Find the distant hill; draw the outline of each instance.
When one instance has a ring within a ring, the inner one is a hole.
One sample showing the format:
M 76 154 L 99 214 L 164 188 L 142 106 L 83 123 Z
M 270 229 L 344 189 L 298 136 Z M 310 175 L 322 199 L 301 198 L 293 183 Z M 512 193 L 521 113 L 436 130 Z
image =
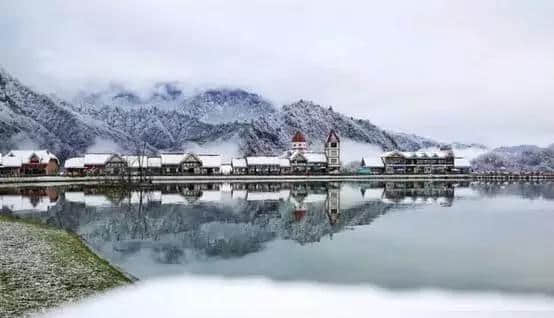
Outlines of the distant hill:
M 532 145 L 521 145 L 510 147 L 500 147 L 478 157 L 472 161 L 473 169 L 479 171 L 494 171 L 503 170 L 511 172 L 518 172 L 522 171 L 533 172 L 554 172 L 554 145 L 544 148 Z

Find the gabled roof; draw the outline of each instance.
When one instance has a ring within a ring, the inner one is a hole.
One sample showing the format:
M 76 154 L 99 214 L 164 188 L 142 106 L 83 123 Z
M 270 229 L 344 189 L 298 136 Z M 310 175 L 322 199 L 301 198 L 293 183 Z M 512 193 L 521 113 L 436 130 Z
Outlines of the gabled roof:
M 192 153 L 186 153 L 184 156 L 183 161 L 189 161 L 201 162 L 200 158 L 196 155 Z
M 297 131 L 293 137 L 292 140 L 292 142 L 306 142 L 305 136 L 299 131 Z
M 65 161 L 64 166 L 67 169 L 75 169 L 84 168 L 85 157 L 76 157 L 74 158 L 70 158 Z
M 307 158 L 305 157 L 303 152 L 299 151 L 295 151 L 290 155 L 289 159 L 290 161 L 297 160 L 299 159 L 297 158 L 301 158 L 302 159 L 300 160 L 307 161 Z
M 26 164 L 30 163 L 31 158 L 35 155 L 39 158 L 39 163 L 47 163 L 51 160 L 55 160 L 59 164 L 58 158 L 47 150 L 11 150 L 5 157 L 18 157 L 22 164 Z
M 245 168 L 247 167 L 247 163 L 245 158 L 233 158 L 231 161 L 231 163 L 232 167 L 237 168 Z
M 332 129 L 329 134 L 326 141 L 327 143 L 332 142 L 340 142 L 340 138 L 339 137 L 334 129 Z

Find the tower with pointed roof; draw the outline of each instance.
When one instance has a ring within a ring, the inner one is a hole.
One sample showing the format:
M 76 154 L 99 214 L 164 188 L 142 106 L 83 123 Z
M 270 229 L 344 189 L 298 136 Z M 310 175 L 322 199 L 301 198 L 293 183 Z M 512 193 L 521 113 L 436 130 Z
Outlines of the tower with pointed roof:
M 340 151 L 340 139 L 335 130 L 331 130 L 329 134 L 325 143 L 325 152 L 327 159 L 327 165 L 329 171 L 337 171 L 341 168 Z
M 297 131 L 293 137 L 292 140 L 292 150 L 294 151 L 298 151 L 302 152 L 302 153 L 307 151 L 307 143 L 305 138 L 303 134 L 299 131 Z

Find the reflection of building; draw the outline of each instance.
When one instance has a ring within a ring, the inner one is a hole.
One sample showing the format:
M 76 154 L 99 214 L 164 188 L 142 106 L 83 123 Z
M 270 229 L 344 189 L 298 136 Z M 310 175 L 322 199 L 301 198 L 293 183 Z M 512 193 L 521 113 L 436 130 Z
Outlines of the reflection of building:
M 383 196 L 383 201 L 387 203 L 402 204 L 438 203 L 443 206 L 451 206 L 454 200 L 454 186 L 450 183 L 424 182 L 390 182 L 385 184 L 385 190 Z
M 337 187 L 329 187 L 327 196 L 326 205 L 326 210 L 329 221 L 331 225 L 335 225 L 339 222 L 340 212 L 340 187 L 336 188 Z
M 0 194 L 0 211 L 5 210 L 12 212 L 46 212 L 58 203 L 58 192 L 53 188 L 41 188 L 37 189 L 18 190 L 14 192 L 4 194 Z

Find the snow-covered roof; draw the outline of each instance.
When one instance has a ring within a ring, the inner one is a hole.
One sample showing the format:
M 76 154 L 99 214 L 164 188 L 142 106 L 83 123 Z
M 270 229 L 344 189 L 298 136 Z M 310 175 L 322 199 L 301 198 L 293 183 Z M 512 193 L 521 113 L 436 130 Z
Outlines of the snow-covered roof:
M 104 165 L 110 161 L 115 157 L 119 157 L 118 155 L 110 153 L 93 153 L 89 154 L 85 154 L 84 159 L 84 165 Z
M 471 167 L 471 165 L 470 161 L 464 158 L 455 158 L 455 161 L 454 166 L 457 167 Z
M 84 168 L 85 157 L 76 157 L 74 158 L 70 158 L 65 161 L 64 166 L 67 169 L 75 169 Z
M 30 163 L 31 158 L 35 155 L 39 158 L 39 163 L 47 163 L 51 160 L 55 160 L 59 164 L 58 158 L 47 150 L 12 150 L 3 158 L 18 157 L 22 164 L 26 164 Z
M 21 167 L 22 163 L 22 161 L 20 157 L 14 156 L 13 157 L 5 156 L 2 160 L 2 167 L 7 168 L 16 168 Z
M 221 155 L 209 154 L 201 154 L 197 156 L 202 163 L 202 167 L 209 168 L 217 168 L 221 166 L 222 160 Z
M 280 159 L 279 157 L 269 156 L 254 156 L 250 157 L 247 157 L 246 160 L 248 165 L 274 165 L 279 166 L 280 164 Z
M 307 161 L 313 163 L 325 163 L 327 162 L 327 158 L 325 153 L 315 152 L 307 152 L 303 154 Z
M 246 168 L 247 166 L 247 164 L 246 159 L 242 158 L 233 158 L 231 162 L 231 165 L 235 168 Z
M 382 160 L 380 157 L 370 156 L 368 157 L 363 157 L 364 168 L 365 167 L 384 167 L 384 165 Z
M 161 159 L 161 164 L 164 165 L 179 165 L 184 160 L 185 156 L 184 154 L 168 153 L 166 154 L 162 154 L 160 155 Z
M 381 157 L 400 156 L 406 158 L 446 158 L 451 157 L 453 156 L 453 152 L 449 151 L 427 152 L 407 152 L 393 151 L 389 151 L 391 152 L 386 152 L 381 155 Z
M 280 163 L 280 167 L 283 168 L 287 168 L 291 166 L 290 164 L 290 160 L 285 158 L 280 158 L 279 161 Z

